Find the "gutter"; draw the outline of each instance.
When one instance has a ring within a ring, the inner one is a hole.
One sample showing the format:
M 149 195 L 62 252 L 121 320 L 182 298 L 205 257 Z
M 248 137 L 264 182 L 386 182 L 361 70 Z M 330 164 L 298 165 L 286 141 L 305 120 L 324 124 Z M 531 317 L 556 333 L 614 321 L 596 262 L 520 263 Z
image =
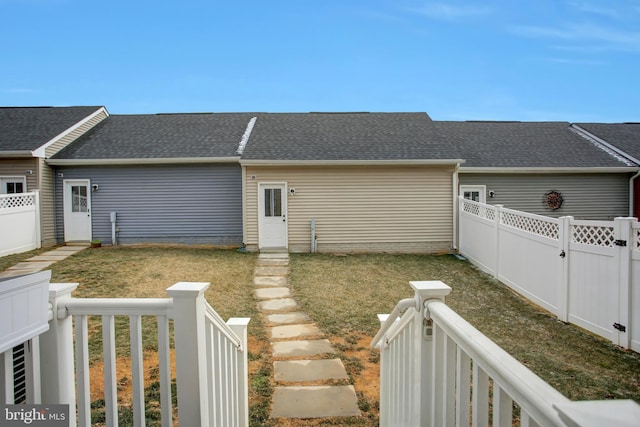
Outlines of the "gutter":
M 176 164 L 216 163 L 236 163 L 240 160 L 240 156 L 231 156 L 227 157 L 199 157 L 177 158 L 135 158 L 113 159 L 59 159 L 51 158 L 46 160 L 47 164 L 55 166 L 105 166 L 128 165 L 153 165 Z
M 408 165 L 455 166 L 465 161 L 461 159 L 410 159 L 388 160 L 250 160 L 244 159 L 239 161 L 242 166 L 387 166 Z
M 30 157 L 34 157 L 34 152 L 30 150 L 22 150 L 20 151 L 16 150 L 14 151 L 0 151 L 0 157 L 7 158 L 19 158 Z
M 640 171 L 640 166 L 631 166 L 619 167 L 558 167 L 554 168 L 550 167 L 519 167 L 507 168 L 485 167 L 460 167 L 460 173 L 477 173 L 510 174 L 519 174 L 517 173 L 528 174 L 532 173 L 541 174 L 564 173 L 628 173 Z

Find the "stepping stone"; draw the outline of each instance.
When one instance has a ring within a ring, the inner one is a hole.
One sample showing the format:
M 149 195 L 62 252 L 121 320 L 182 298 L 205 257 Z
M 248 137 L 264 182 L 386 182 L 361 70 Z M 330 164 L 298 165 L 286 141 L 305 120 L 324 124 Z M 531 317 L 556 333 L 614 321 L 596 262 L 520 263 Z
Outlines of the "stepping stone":
M 256 297 L 260 299 L 273 299 L 287 297 L 291 296 L 290 293 L 290 289 L 286 287 L 274 287 L 272 288 L 260 288 L 255 290 Z
M 274 362 L 274 377 L 276 381 L 283 382 L 296 382 L 313 381 L 335 379 L 335 380 L 348 379 L 346 371 L 340 359 L 330 359 L 326 360 L 308 360 L 278 361 Z
M 259 302 L 259 308 L 264 311 L 278 311 L 285 310 L 298 309 L 299 307 L 295 300 L 288 298 L 284 298 L 280 299 L 275 299 Z
M 60 254 L 46 253 L 44 254 L 32 257 L 26 260 L 27 261 L 31 262 L 40 261 L 60 261 L 65 259 L 69 256 L 68 255 Z
M 261 259 L 288 259 L 289 257 L 288 253 L 284 252 L 279 252 L 277 253 L 260 253 L 258 257 L 259 261 Z
M 38 262 L 21 262 L 13 266 L 8 268 L 8 270 L 17 270 L 38 271 L 44 269 L 48 267 L 54 263 L 54 261 L 40 261 Z
M 322 336 L 323 334 L 317 326 L 310 324 L 304 324 L 300 325 L 296 325 L 276 326 L 271 328 L 271 339 L 282 339 L 295 338 L 316 336 Z
M 75 245 L 71 246 L 64 246 L 57 248 L 53 251 L 51 252 L 58 252 L 58 251 L 71 253 L 75 253 L 83 250 L 89 247 L 89 245 Z
M 272 347 L 272 352 L 274 357 L 303 356 L 314 356 L 335 353 L 335 351 L 328 339 L 323 339 L 321 340 L 301 340 L 291 341 L 275 342 L 271 343 Z
M 274 314 L 270 314 L 265 317 L 267 322 L 273 324 L 298 324 L 308 322 L 311 320 L 305 313 L 299 312 L 292 312 L 290 313 Z
M 360 416 L 354 386 L 307 386 L 305 387 L 276 387 L 274 391 L 271 418 L 321 418 L 339 416 Z
M 289 264 L 289 260 L 287 259 L 259 259 L 257 262 L 257 266 L 288 266 Z
M 257 276 L 288 276 L 288 267 L 277 266 L 273 267 L 269 266 L 256 266 L 254 273 Z
M 281 276 L 258 276 L 254 278 L 254 285 L 259 286 L 276 286 L 278 287 L 287 286 L 288 282 L 287 277 Z

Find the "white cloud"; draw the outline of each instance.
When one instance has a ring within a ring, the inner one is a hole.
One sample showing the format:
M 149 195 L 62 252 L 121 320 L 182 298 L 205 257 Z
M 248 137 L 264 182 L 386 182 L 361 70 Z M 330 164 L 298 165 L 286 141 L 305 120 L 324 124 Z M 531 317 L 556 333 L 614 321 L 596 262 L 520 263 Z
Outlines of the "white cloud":
M 421 7 L 410 9 L 411 11 L 430 18 L 448 20 L 454 20 L 463 18 L 487 15 L 491 13 L 491 9 L 487 7 L 482 7 L 462 5 L 462 6 L 448 4 L 448 3 L 435 3 L 429 3 Z
M 569 4 L 574 7 L 583 12 L 588 13 L 604 16 L 615 19 L 619 19 L 623 17 L 623 16 L 619 10 L 612 7 L 603 7 L 586 2 L 570 2 Z M 616 4 L 615 2 L 611 4 Z
M 510 27 L 511 32 L 524 37 L 537 38 L 544 38 L 576 43 L 573 48 L 582 49 L 586 47 L 590 50 L 596 49 L 601 51 L 606 50 L 611 50 L 633 52 L 640 52 L 640 32 L 633 32 L 618 30 L 614 30 L 604 27 L 591 24 L 569 24 L 563 27 L 521 26 L 514 26 Z M 564 46 L 566 50 L 573 46 Z

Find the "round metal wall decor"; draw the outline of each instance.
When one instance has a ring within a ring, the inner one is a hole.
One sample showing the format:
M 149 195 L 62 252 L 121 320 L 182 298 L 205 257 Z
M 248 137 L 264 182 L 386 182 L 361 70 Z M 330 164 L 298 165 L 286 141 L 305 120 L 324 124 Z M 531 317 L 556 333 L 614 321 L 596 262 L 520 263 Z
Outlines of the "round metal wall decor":
M 548 208 L 555 211 L 561 208 L 564 200 L 560 192 L 555 190 L 551 190 L 546 193 L 545 194 L 544 202 Z

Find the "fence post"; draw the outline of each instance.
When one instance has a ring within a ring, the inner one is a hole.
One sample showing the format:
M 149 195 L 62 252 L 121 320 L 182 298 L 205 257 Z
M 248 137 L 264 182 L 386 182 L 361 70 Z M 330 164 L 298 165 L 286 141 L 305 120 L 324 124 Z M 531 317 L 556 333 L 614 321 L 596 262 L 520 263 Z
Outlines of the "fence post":
M 42 241 L 41 218 L 41 213 L 40 190 L 34 190 L 35 208 L 35 228 L 36 248 L 42 248 Z
M 619 217 L 614 219 L 615 225 L 616 240 L 619 241 L 618 248 L 619 287 L 618 316 L 617 323 L 623 327 L 618 327 L 617 340 L 617 345 L 629 350 L 631 343 L 631 307 L 632 297 L 631 293 L 632 289 L 631 276 L 631 258 L 633 246 L 632 224 L 637 220 L 633 217 Z
M 49 302 L 52 308 L 52 319 L 49 323 L 50 329 L 40 336 L 40 345 L 41 399 L 44 404 L 69 404 L 70 410 L 69 425 L 73 427 L 76 423 L 76 405 L 72 317 L 68 315 L 64 303 L 72 298 L 71 293 L 78 287 L 77 283 L 63 284 L 51 283 L 49 287 Z
M 494 221 L 495 233 L 495 254 L 494 277 L 499 281 L 500 269 L 500 227 L 502 214 L 502 210 L 504 207 L 504 205 L 498 204 L 494 205 L 496 209 Z
M 180 425 L 189 426 L 209 426 L 207 403 L 208 404 L 206 357 L 205 342 L 205 303 L 204 292 L 209 287 L 209 283 L 179 282 L 170 287 L 165 291 L 173 298 L 174 320 L 174 330 L 178 410 L 178 418 Z
M 569 278 L 570 255 L 571 231 L 571 222 L 575 218 L 571 216 L 564 216 L 559 218 L 558 251 L 559 257 L 561 257 L 558 281 L 558 306 L 556 315 L 560 321 L 569 322 L 569 297 L 570 299 Z
M 451 288 L 440 281 L 411 281 L 410 285 L 415 290 L 415 296 L 419 303 L 421 313 L 415 317 L 414 332 L 415 352 L 414 360 L 416 371 L 416 379 L 419 390 L 414 396 L 414 409 L 418 411 L 417 418 L 413 418 L 415 425 L 423 426 L 428 425 L 437 425 L 434 421 L 435 414 L 440 411 L 435 406 L 443 390 L 435 390 L 436 375 L 442 367 L 436 366 L 437 358 L 434 350 L 444 350 L 434 348 L 433 335 L 433 326 L 429 321 L 428 310 L 426 304 L 429 300 L 440 300 L 444 302 L 444 297 L 451 292 Z
M 238 426 L 248 426 L 249 422 L 248 407 L 249 409 L 248 398 L 248 392 L 249 388 L 248 381 L 248 341 L 247 328 L 251 318 L 230 318 L 226 323 L 230 328 L 242 341 L 242 354 L 240 362 L 238 364 L 236 383 L 238 384 L 238 403 L 239 407 L 238 412 L 239 415 Z

